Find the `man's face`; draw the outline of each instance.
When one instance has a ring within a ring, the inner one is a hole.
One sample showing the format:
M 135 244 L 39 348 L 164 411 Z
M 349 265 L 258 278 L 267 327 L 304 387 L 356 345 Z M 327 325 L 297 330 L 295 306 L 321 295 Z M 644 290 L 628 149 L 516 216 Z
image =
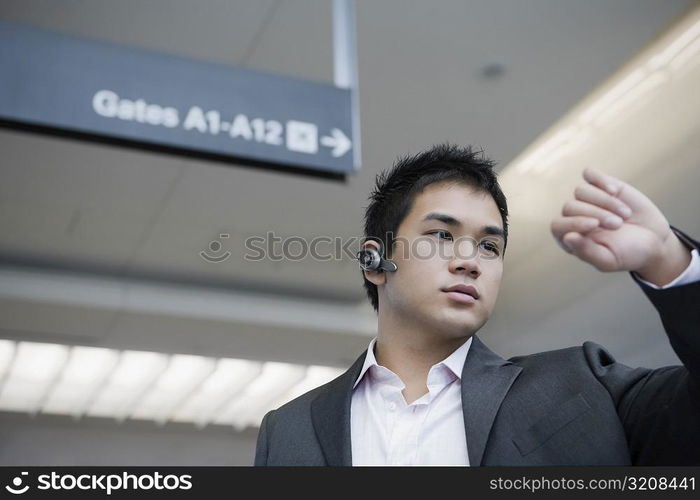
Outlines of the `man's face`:
M 503 230 L 502 218 L 496 204 L 490 193 L 462 184 L 443 182 L 429 185 L 414 200 L 412 207 L 398 229 L 392 258 L 398 267 L 398 272 L 386 274 L 384 287 L 380 287 L 380 314 L 385 307 L 389 313 L 408 321 L 419 328 L 452 338 L 474 333 L 485 324 L 494 309 L 502 275 L 504 238 L 496 233 Z M 474 286 L 479 296 L 475 300 L 463 293 L 447 290 L 458 285 Z

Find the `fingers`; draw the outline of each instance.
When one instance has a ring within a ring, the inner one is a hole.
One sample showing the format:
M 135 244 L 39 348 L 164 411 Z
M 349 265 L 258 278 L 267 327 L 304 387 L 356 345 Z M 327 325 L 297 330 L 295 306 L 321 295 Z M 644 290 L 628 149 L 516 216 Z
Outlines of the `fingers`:
M 578 233 L 585 234 L 598 227 L 599 225 L 599 220 L 593 217 L 577 216 L 571 217 L 563 217 L 557 218 L 552 221 L 550 229 L 555 239 L 566 251 L 570 250 L 564 243 L 563 239 L 566 234 L 571 233 Z
M 586 181 L 613 196 L 616 196 L 620 191 L 624 184 L 622 181 L 593 167 L 589 167 L 583 170 L 583 176 Z
M 617 199 L 631 209 L 633 213 L 639 213 L 647 209 L 651 201 L 642 193 L 633 186 L 615 177 L 605 173 L 595 168 L 589 167 L 583 170 L 583 178 L 591 185 L 596 187 Z
M 623 219 L 611 211 L 604 209 L 592 204 L 576 200 L 570 200 L 563 205 L 562 214 L 564 216 L 570 217 L 577 216 L 584 216 L 598 219 L 601 226 L 611 229 L 617 229 L 623 223 Z
M 613 271 L 618 269 L 618 265 L 617 260 L 614 254 L 609 248 L 579 234 L 575 232 L 564 234 L 562 241 L 568 252 L 573 254 L 582 260 L 592 265 L 601 271 Z
M 576 187 L 574 194 L 576 200 L 590 204 L 614 213 L 624 219 L 629 218 L 632 214 L 632 210 L 622 201 L 602 189 L 591 184 L 584 184 Z
M 574 192 L 575 199 L 566 202 L 562 210 L 562 217 L 554 219 L 551 224 L 551 231 L 558 243 L 568 251 L 563 242 L 564 235 L 568 233 L 579 233 L 583 235 L 598 227 L 615 230 L 621 227 L 624 221 L 632 215 L 632 210 L 612 193 L 617 193 L 623 189 L 623 182 L 594 168 L 586 168 L 584 172 L 584 177 L 588 183 L 577 186 Z

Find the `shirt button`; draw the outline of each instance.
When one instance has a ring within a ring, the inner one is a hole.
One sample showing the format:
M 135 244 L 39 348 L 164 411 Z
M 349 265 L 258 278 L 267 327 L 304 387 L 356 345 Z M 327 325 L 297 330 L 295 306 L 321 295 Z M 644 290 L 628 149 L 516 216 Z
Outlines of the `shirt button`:
M 394 402 L 390 402 L 388 406 L 388 409 L 393 412 L 394 411 L 396 410 L 397 406 Z

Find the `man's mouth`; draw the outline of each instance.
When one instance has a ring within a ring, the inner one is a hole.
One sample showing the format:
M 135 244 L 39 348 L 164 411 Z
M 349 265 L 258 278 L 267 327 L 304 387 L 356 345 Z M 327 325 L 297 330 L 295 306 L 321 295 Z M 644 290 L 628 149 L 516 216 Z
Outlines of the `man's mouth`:
M 465 303 L 473 303 L 478 300 L 480 295 L 478 290 L 474 285 L 458 284 L 442 290 L 447 293 L 450 298 L 458 302 Z

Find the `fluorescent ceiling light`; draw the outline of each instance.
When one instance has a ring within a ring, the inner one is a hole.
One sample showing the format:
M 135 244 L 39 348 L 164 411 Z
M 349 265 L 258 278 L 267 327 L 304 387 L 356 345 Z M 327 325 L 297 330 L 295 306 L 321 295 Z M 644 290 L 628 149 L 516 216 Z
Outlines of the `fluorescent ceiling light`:
M 685 48 L 690 45 L 700 37 L 700 21 L 698 21 L 681 33 L 670 43 L 650 59 L 649 64 L 652 69 L 656 69 L 661 68 L 667 65 L 678 56 L 682 53 Z
M 0 395 L 2 409 L 21 411 L 35 412 L 66 362 L 68 355 L 69 348 L 63 345 L 40 343 L 19 342 L 15 358 L 6 376 Z
M 5 376 L 10 367 L 15 351 L 15 343 L 11 341 L 7 340 L 0 340 L 0 388 L 2 387 Z
M 46 413 L 67 414 L 72 414 L 77 417 L 83 413 L 90 399 L 103 384 L 118 362 L 119 356 L 118 352 L 108 349 L 76 346 L 72 348 L 66 367 L 57 383 L 41 407 L 41 411 Z
M 105 385 L 100 391 L 95 400 L 88 408 L 87 416 L 112 417 L 122 420 L 127 416 L 133 406 L 156 379 L 166 368 L 168 364 L 168 357 L 163 354 L 149 352 L 124 351 L 121 355 L 119 362 Z
M 700 57 L 697 56 L 700 51 L 700 38 L 689 45 L 683 50 L 669 63 L 669 67 L 675 72 L 679 72 L 685 69 L 690 69 L 700 61 Z
M 294 399 L 315 388 L 325 384 L 342 374 L 344 370 L 336 368 L 323 366 L 310 366 L 307 371 L 305 378 L 295 385 L 285 394 L 271 405 L 271 409 L 278 407 L 285 403 Z
M 669 80 L 668 74 L 664 72 L 656 72 L 648 75 L 625 93 L 612 103 L 596 117 L 594 124 L 602 126 L 610 122 L 615 116 L 619 116 L 621 112 L 639 102 L 646 96 Z
M 170 421 L 193 423 L 200 428 L 212 423 L 233 425 L 238 429 L 259 425 L 264 413 L 328 381 L 343 371 L 337 368 L 223 358 L 135 351 L 121 351 L 102 348 L 0 340 L 0 410 L 68 415 L 78 418 L 85 416 L 106 417 L 121 421 L 128 418 L 154 421 L 160 424 Z
M 239 396 L 235 398 L 222 410 L 214 421 L 215 423 L 232 425 L 240 430 L 252 424 L 251 417 L 286 393 L 304 377 L 306 372 L 306 366 L 292 365 L 284 363 L 269 362 L 264 364 L 263 369 L 259 377 L 246 387 Z
M 629 65 L 625 74 L 612 81 L 608 88 L 591 97 L 583 104 L 551 129 L 530 148 L 512 162 L 511 166 L 519 173 L 544 173 L 561 164 L 564 157 L 569 156 L 598 137 L 605 137 L 612 123 L 649 99 L 666 84 L 682 77 L 682 73 L 700 62 L 700 9 L 697 9 L 658 43 Z
M 204 427 L 214 419 L 221 408 L 237 395 L 260 374 L 262 365 L 261 363 L 244 360 L 228 359 L 220 359 L 217 364 L 215 371 L 203 382 L 197 391 L 190 395 L 172 415 L 171 420 L 182 422 L 193 422 L 200 428 Z
M 163 424 L 175 407 L 181 402 L 214 371 L 216 364 L 215 360 L 199 356 L 174 355 L 169 365 L 156 382 L 140 401 L 131 414 L 132 418 L 155 420 Z

